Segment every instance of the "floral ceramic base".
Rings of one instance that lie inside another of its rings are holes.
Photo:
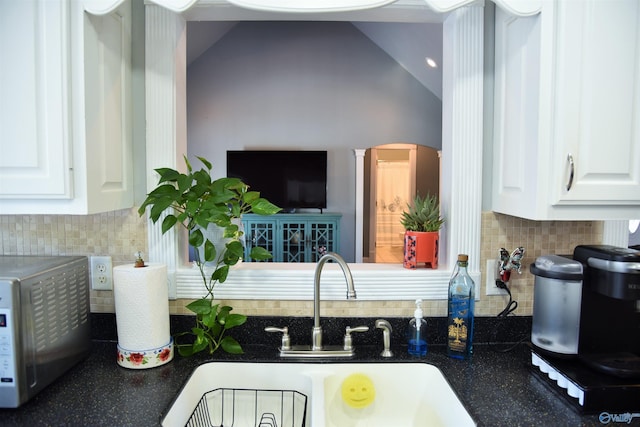
[[[174,353],[173,339],[172,337],[167,345],[157,348],[149,350],[129,350],[121,348],[118,344],[117,349],[117,364],[125,368],[134,369],[147,369],[163,365],[169,362],[173,359]]]

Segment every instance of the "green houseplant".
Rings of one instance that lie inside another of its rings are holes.
[[[217,305],[214,300],[214,286],[226,280],[230,269],[242,259],[244,252],[242,241],[243,231],[238,224],[242,215],[249,212],[264,215],[276,214],[281,209],[260,196],[259,192],[249,191],[249,187],[238,178],[223,178],[212,180],[211,175],[212,164],[204,158],[198,157],[205,167],[195,172],[185,155],[187,174],[168,168],[160,168],[155,171],[160,175],[158,186],[150,192],[138,211],[141,216],[149,209],[149,217],[155,223],[165,214],[162,224],[162,234],[175,227],[183,227],[187,230],[189,243],[194,249],[195,262],[202,277],[206,294],[201,298],[185,306],[196,315],[196,325],[190,330],[176,335],[176,347],[181,355],[188,356],[207,349],[211,354],[221,347],[225,352],[238,354],[243,352],[239,343],[225,332],[246,322],[246,315],[231,313],[233,307]],[[211,223],[222,228],[226,244],[219,250],[203,233]],[[262,247],[252,247],[250,255],[252,259],[263,260],[271,258],[271,254]],[[193,338],[185,343],[178,343],[177,339],[190,334]]]
[[[434,232],[439,231],[445,220],[440,215],[440,208],[438,198],[429,194],[423,198],[418,194],[414,197],[412,206],[411,203],[407,205],[408,210],[403,211],[401,219],[401,223],[406,231],[429,232]]]
[[[404,244],[404,260],[403,264],[405,268],[417,268],[418,263],[424,263],[432,268],[437,268],[438,258],[439,231],[445,220],[441,217],[438,197],[427,194],[424,198],[419,195],[415,196],[412,204],[407,204],[407,210],[402,212],[401,223],[405,229]]]

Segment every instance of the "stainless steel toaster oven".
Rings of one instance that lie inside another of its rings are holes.
[[[14,408],[20,406],[89,354],[91,341],[89,316],[90,312],[88,258],[80,256],[0,256],[0,408]]]

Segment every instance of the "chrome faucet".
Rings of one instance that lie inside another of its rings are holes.
[[[271,332],[283,332],[282,343],[280,350],[281,357],[298,357],[302,358],[317,357],[350,357],[354,355],[351,333],[358,332],[365,332],[369,330],[369,326],[363,326],[353,327],[347,326],[346,329],[343,346],[324,346],[322,342],[323,331],[320,322],[320,280],[323,267],[330,260],[336,261],[341,268],[346,280],[347,288],[347,299],[355,299],[356,295],[354,283],[349,267],[343,258],[339,255],[335,253],[329,252],[322,256],[319,260],[315,270],[314,279],[314,324],[312,332],[312,345],[299,345],[291,346],[289,341],[288,328],[267,327],[264,331]]]
[[[323,332],[320,323],[320,281],[322,270],[325,264],[330,260],[336,261],[341,268],[345,277],[347,286],[347,299],[356,298],[356,294],[352,275],[348,266],[344,259],[340,255],[330,252],[322,256],[319,260],[316,267],[314,277],[314,324],[312,334],[312,350],[322,350],[322,338]]]

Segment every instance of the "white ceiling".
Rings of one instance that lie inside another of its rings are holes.
[[[440,99],[442,99],[442,23],[359,22],[351,23],[382,49]],[[229,31],[238,22],[234,21],[189,21],[187,29],[187,64],[189,64],[207,50]],[[426,56],[434,59],[438,65],[436,69],[427,66],[425,60]]]

